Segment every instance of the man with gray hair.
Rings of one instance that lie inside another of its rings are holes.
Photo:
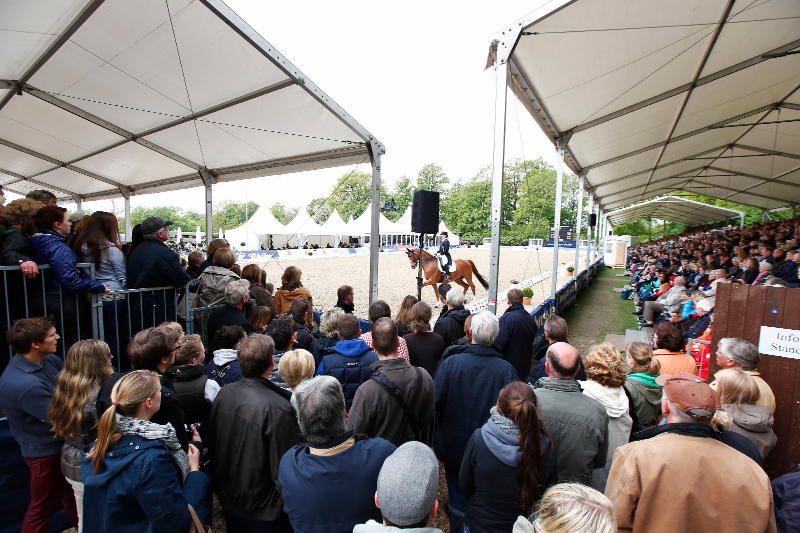
[[[431,449],[419,442],[409,442],[399,447],[384,463],[380,471],[375,498],[375,504],[380,510],[383,520],[382,524],[372,520],[354,527],[353,533],[381,533],[389,531],[385,528],[412,529],[421,533],[442,533],[439,529],[426,527],[429,519],[436,516],[438,509],[437,495],[439,480],[439,471],[437,459]]]
[[[531,372],[531,366],[533,355],[533,347],[538,328],[535,320],[523,305],[523,295],[521,289],[513,288],[506,292],[509,306],[499,320],[499,334],[493,345],[505,360],[509,362],[517,371],[520,381],[526,381]]]
[[[653,324],[660,313],[665,310],[669,313],[677,312],[682,303],[681,298],[681,293],[686,287],[686,282],[685,278],[681,276],[677,276],[674,280],[671,288],[664,294],[654,301],[645,302],[642,312],[645,321],[649,324]]]
[[[239,382],[231,384],[221,389],[212,405],[209,420],[209,448],[215,456],[212,462],[214,486],[225,514],[228,531],[290,531],[291,527],[284,511],[280,485],[278,479],[281,459],[287,451],[300,442],[300,431],[291,402],[292,393],[272,383],[269,378],[274,368],[275,347],[272,339],[265,335],[254,335],[242,341],[237,354],[243,377]]]
[[[769,385],[761,378],[757,368],[760,359],[760,355],[756,346],[745,340],[727,337],[718,341],[716,355],[717,363],[721,370],[732,368],[739,368],[752,376],[759,388],[759,397],[755,404],[769,407],[774,414],[776,407],[775,396]],[[717,386],[716,380],[709,385],[715,390]]]
[[[464,293],[460,290],[452,289],[447,292],[446,298],[447,304],[447,310],[440,316],[435,325],[433,332],[439,334],[443,339],[445,348],[450,346],[456,344],[458,340],[464,337],[464,324],[470,313],[464,306]]]
[[[284,508],[295,531],[330,533],[350,531],[357,525],[370,520],[381,520],[381,513],[373,504],[380,470],[384,462],[397,448],[384,439],[357,435],[348,428],[344,394],[338,380],[331,376],[317,376],[298,385],[294,391],[292,402],[296,409],[300,429],[309,444],[295,446],[285,453],[280,463],[279,483],[282,490]]]
[[[452,532],[457,533],[463,529],[466,497],[459,484],[459,473],[466,445],[473,432],[486,422],[502,388],[509,383],[519,379],[518,372],[491,347],[499,334],[499,322],[497,317],[487,311],[482,311],[472,316],[470,328],[471,343],[463,352],[455,354],[443,360],[436,373],[434,380],[435,405],[438,416],[435,431],[435,453],[444,465],[448,488],[449,507],[448,511]],[[451,290],[448,294],[448,299],[452,293],[461,291]]]
[[[149,217],[142,222],[141,226],[145,241],[136,247],[127,262],[126,272],[128,289],[137,289],[155,287],[181,287],[191,281],[191,277],[181,265],[179,256],[164,244],[168,239],[168,226],[173,223],[157,217]],[[131,298],[131,306],[133,334],[141,328],[145,328],[176,319],[175,289],[141,292],[141,297]]]
[[[249,290],[250,282],[246,280],[241,279],[231,282],[225,287],[224,294],[225,305],[212,310],[208,319],[206,331],[206,344],[210,353],[220,348],[216,339],[216,333],[224,326],[238,326],[243,328],[246,333],[250,333],[252,328],[243,310],[250,298]]]

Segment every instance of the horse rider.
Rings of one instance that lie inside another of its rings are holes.
[[[449,268],[452,263],[452,259],[449,252],[450,245],[447,232],[441,232],[442,240],[439,248],[437,252],[440,256],[441,263],[443,272],[439,283],[443,283],[446,277],[449,278]],[[445,257],[447,261],[445,262]]]

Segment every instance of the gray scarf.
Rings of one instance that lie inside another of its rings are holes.
[[[493,406],[490,410],[490,419],[502,432],[512,437],[518,438],[520,430],[518,425],[516,424],[508,418],[499,413],[496,406]]]
[[[136,435],[149,440],[161,440],[168,448],[180,467],[184,482],[189,474],[188,454],[182,449],[175,430],[171,423],[162,425],[138,418],[124,416],[117,413],[117,427],[123,434]]]

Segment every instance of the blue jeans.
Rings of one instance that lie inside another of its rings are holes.
[[[114,358],[113,366],[118,367],[120,372],[126,372],[131,370],[131,365],[127,353],[127,346],[130,339],[130,333],[129,316],[127,304],[127,300],[103,301],[103,325],[105,340],[109,347],[111,353]]]

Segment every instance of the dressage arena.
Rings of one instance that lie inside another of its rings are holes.
[[[334,306],[337,300],[336,292],[339,287],[346,284],[353,286],[355,294],[355,312],[359,317],[366,318],[369,304],[369,256],[365,255],[319,259],[285,260],[256,263],[267,272],[267,281],[279,288],[281,275],[286,267],[293,265],[301,268],[303,285],[312,292],[314,309],[324,311]],[[417,295],[417,270],[412,268],[406,253],[383,254],[379,255],[379,298],[388,302],[394,315],[405,295]],[[509,289],[512,279],[520,282],[552,269],[553,253],[547,251],[501,250],[498,292]],[[463,248],[451,250],[452,259],[472,259],[479,272],[489,282],[490,249]],[[533,286],[532,309],[550,296],[552,279],[548,278]],[[436,303],[433,288],[425,286],[422,293],[422,300],[432,305]],[[559,252],[559,264],[574,260],[574,251],[561,248]],[[488,293],[473,276],[478,298],[486,298]],[[558,281],[559,288],[567,283],[571,278],[560,274]],[[498,302],[498,315],[502,313],[508,305],[504,302]],[[473,301],[472,290],[467,291],[466,303]],[[586,254],[585,248],[581,254],[583,260]]]

